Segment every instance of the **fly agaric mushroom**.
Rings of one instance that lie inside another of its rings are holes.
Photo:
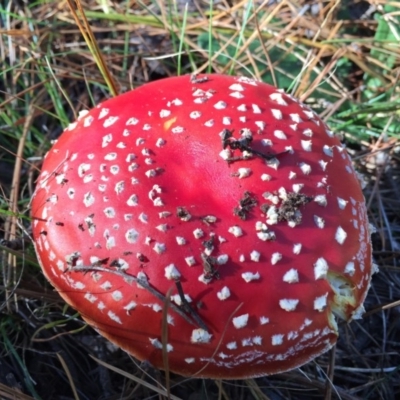
[[[151,83],[107,101],[83,114],[67,128],[45,158],[32,203],[34,243],[44,274],[68,304],[80,311],[83,318],[104,336],[139,359],[163,370],[163,354],[167,354],[170,370],[182,375],[221,378],[240,378],[278,373],[298,367],[327,350],[336,342],[338,334],[336,316],[347,321],[361,316],[371,276],[371,249],[365,203],[351,160],[335,136],[312,110],[276,88],[249,78],[218,75],[202,75],[170,78]]]

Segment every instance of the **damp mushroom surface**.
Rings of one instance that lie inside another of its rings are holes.
[[[67,303],[80,312],[83,318],[101,334],[137,358],[163,370],[163,354],[168,356],[169,369],[181,375],[220,378],[241,378],[278,373],[298,367],[331,348],[338,336],[337,318],[349,321],[361,316],[372,273],[371,252],[365,203],[359,183],[348,154],[322,120],[309,108],[276,88],[249,78],[218,75],[199,75],[170,78],[147,84],[103,103],[88,112],[84,112],[64,132],[45,157],[32,202],[34,244],[44,274]]]

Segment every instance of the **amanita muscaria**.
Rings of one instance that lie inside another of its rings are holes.
[[[361,316],[372,273],[371,249],[365,203],[351,160],[335,136],[312,110],[276,88],[249,78],[218,75],[200,75],[170,78],[150,83],[107,101],[84,113],[67,128],[45,158],[32,203],[33,231],[35,247],[45,275],[68,304],[80,311],[83,318],[101,334],[142,361],[146,360],[157,368],[164,368],[163,352],[167,353],[170,370],[183,375],[220,378],[238,378],[277,373],[300,366],[330,348],[336,341],[338,333],[336,316],[348,320]],[[168,334],[163,343],[163,328]]]

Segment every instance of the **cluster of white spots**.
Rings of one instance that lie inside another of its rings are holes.
[[[246,84],[253,86],[258,86],[258,84],[259,82],[255,79],[243,76],[239,77],[237,79],[238,82]]]
[[[244,314],[233,318],[232,321],[233,324],[236,329],[240,329],[246,326],[248,322],[249,316],[249,314]]]
[[[150,343],[157,349],[163,349],[163,345],[162,342],[158,341],[160,340],[156,338],[149,338]],[[167,343],[165,347],[166,347],[166,351],[169,352],[173,351],[173,347],[172,345]]]
[[[277,128],[272,134],[277,140],[273,139],[274,143],[270,139],[262,138],[257,138],[265,146],[280,145],[282,150],[282,143],[278,140],[286,140],[295,133],[304,135],[302,141],[299,137],[298,144],[306,152],[310,152],[318,145],[314,138],[315,134],[311,128],[304,129],[301,124],[302,118],[309,120],[315,118],[314,113],[306,110],[299,114],[291,114],[290,118],[293,123],[290,125],[290,129],[279,126],[280,122],[276,122]],[[256,232],[258,239],[265,241],[275,239],[275,233],[269,230],[270,225],[279,223],[278,218],[279,204],[288,198],[288,193],[282,187],[278,194],[274,193],[268,195],[268,199],[273,205],[268,208],[269,212],[265,211],[266,220],[262,222],[258,221],[256,224]],[[140,209],[146,206],[147,198],[141,192],[137,192],[139,195],[129,193],[127,188],[127,193],[121,201],[131,207],[140,206],[139,212],[135,213],[136,209],[131,209],[134,214],[124,214],[125,221],[130,221],[137,218],[144,223],[153,222],[153,215],[148,211],[152,221],[148,221],[147,215],[143,213],[140,214]],[[249,103],[248,105],[242,104],[238,107],[234,106],[240,102],[234,100],[243,97],[243,92],[245,84],[257,85],[255,81],[245,79],[242,83],[237,82],[229,87],[230,93],[229,107],[235,107],[240,111],[252,111],[256,114],[260,112],[263,104],[258,105]],[[108,189],[112,188],[111,177],[106,176],[107,172],[118,175],[123,171],[122,163],[116,161],[114,167],[104,163],[102,169],[103,176],[101,177],[102,183],[97,185],[100,191],[104,192],[100,196],[96,193],[96,201],[104,195]],[[286,171],[293,184],[292,187],[293,192],[300,193],[304,187],[304,183],[299,183],[302,173],[307,175],[311,173],[311,166],[304,163],[291,167],[294,171]],[[296,331],[292,331],[286,336],[278,334],[274,335],[271,339],[272,345],[277,346],[283,344],[284,338],[291,340],[301,337],[303,341],[309,341],[316,337],[317,330],[301,333],[303,327]],[[262,341],[269,340],[264,336],[251,336],[243,338],[237,338],[237,342],[229,342],[225,347],[229,349],[235,349],[241,345],[245,347],[261,345]],[[271,100],[276,103],[276,109],[271,111],[275,119],[279,120],[283,119],[283,115],[287,116],[286,111],[277,109],[281,106],[285,106],[289,101],[289,97],[283,95],[277,91],[269,96]],[[278,268],[277,270],[281,277],[280,279],[289,284],[297,283],[302,277],[301,273],[297,269],[296,263],[292,263],[296,268],[284,268],[284,263],[281,263],[283,269],[281,273]],[[123,297],[119,290],[114,290],[107,295],[117,301],[121,301],[121,308],[128,314],[138,306],[135,302]],[[211,97],[213,93],[198,89],[192,93],[195,98],[194,103],[199,104],[197,114],[191,115],[191,118],[200,118],[201,114],[203,110],[200,105]],[[216,217],[211,218],[201,217],[203,225],[202,229],[198,228],[192,232],[196,239],[201,238],[216,226],[209,226],[217,221]],[[329,165],[325,159],[331,162],[327,157],[337,156],[337,152],[333,150],[334,147],[325,146],[322,156],[323,160],[319,160],[319,166],[315,170],[316,174],[321,174],[321,167],[323,171]],[[321,279],[326,278],[328,271],[327,263],[322,257],[314,263],[314,271],[315,279]],[[210,342],[212,335],[206,331],[201,329],[197,329],[192,332],[191,339],[192,343],[206,343]],[[343,268],[343,272],[349,276],[354,275],[354,273],[365,266],[354,256]],[[280,308],[286,311],[295,311],[299,306],[299,300],[287,295],[288,298],[284,298],[279,301]],[[235,258],[240,257],[240,261],[244,262],[249,259],[256,262],[260,261],[261,254],[256,250],[249,249],[249,253],[239,254],[239,250]],[[168,230],[174,228],[172,221],[170,225],[164,224],[148,224],[147,228],[154,225],[157,231],[155,238],[166,237],[164,233],[170,234]],[[128,225],[125,229],[125,238],[128,243],[137,243],[139,240],[139,232]],[[83,162],[78,170],[78,174],[84,181],[88,182],[97,176],[91,177],[89,172],[90,164]],[[318,311],[323,311],[328,305],[328,294],[314,298],[314,309]],[[227,286],[222,287],[218,286],[220,290],[214,292],[219,300],[230,302],[231,292]],[[172,280],[179,279],[180,275],[174,264],[165,267],[165,277]],[[158,254],[163,253],[166,249],[165,244],[156,242],[154,245],[154,239],[149,237],[143,242],[150,246],[154,246],[153,248]],[[233,319],[234,326],[238,329],[248,325],[249,314],[246,314]],[[351,231],[346,232],[340,227],[336,229],[335,239],[339,244],[343,244]],[[291,356],[296,350],[294,345],[286,353],[272,354],[269,356],[272,360],[282,360]],[[260,273],[251,271],[253,272],[244,272],[240,275],[245,282],[249,282],[260,279]],[[309,205],[315,208],[315,204],[322,207],[327,207],[327,196],[324,194],[319,194],[314,197],[314,204]],[[103,205],[102,209],[105,215],[109,218],[119,217],[119,208],[115,207],[104,207]],[[149,116],[153,115],[163,118],[170,117],[171,111],[161,108],[150,111]],[[160,207],[164,205],[160,197],[157,195],[157,191],[149,191],[149,197],[154,206]],[[271,251],[264,256],[271,261],[272,266],[281,260],[282,254]],[[227,231],[235,237],[239,237],[243,235],[242,227],[230,224]],[[255,349],[247,349],[247,354],[243,356],[242,361],[235,359],[235,363],[259,357],[256,353]],[[135,164],[136,155],[131,155],[127,166],[130,173],[139,168],[140,164]],[[144,160],[145,164],[156,163],[151,157],[147,149],[143,149],[140,154],[145,157],[149,157]],[[194,256],[190,255],[183,258],[186,264],[190,267],[196,265],[196,260]],[[94,236],[95,227],[93,216],[84,220]],[[273,171],[271,175],[264,173],[259,175],[258,178],[265,182],[276,178]],[[360,231],[363,227],[358,227],[358,218],[356,206],[353,202],[353,223]],[[226,149],[219,154],[222,159],[227,160],[233,156],[231,149]],[[242,175],[238,172],[235,176],[241,178],[245,178],[257,170],[242,169]],[[177,245],[182,246],[190,242],[190,236],[188,240],[181,236],[175,236]],[[226,355],[223,351],[218,354],[218,358],[223,360],[227,359],[231,363],[233,358],[225,349]],[[228,106],[225,102],[215,102],[208,106],[222,110]],[[219,124],[232,124],[232,119],[226,116],[221,118],[215,117]],[[325,225],[324,219],[314,215],[314,222],[319,228],[323,228]],[[292,253],[296,255],[300,254],[302,247],[301,243],[293,243]],[[94,303],[98,301],[98,297],[88,292],[84,297],[89,302]],[[265,161],[269,167],[277,169],[280,162],[276,159]],[[111,148],[110,144],[113,143],[113,138],[110,133],[103,138],[103,143]],[[162,349],[162,344],[159,339],[155,339],[149,338],[151,344],[158,349]],[[320,176],[320,184],[319,188],[323,188],[328,193],[328,181]],[[337,197],[337,202],[340,209],[344,209],[347,205],[348,201]],[[160,169],[154,169],[146,172],[147,177],[159,176]],[[169,131],[173,133],[181,133],[186,128],[183,126],[175,126]],[[258,316],[260,325],[264,325],[270,322],[268,316]],[[266,125],[265,121],[253,121],[261,131],[265,129]],[[172,105],[178,106],[182,104],[182,100],[176,99],[172,101],[168,101],[168,108]],[[105,159],[108,161],[117,159],[117,154],[112,152],[107,154]],[[180,295],[175,295],[170,298],[173,302],[179,305],[182,300]],[[158,304],[147,304],[156,312],[160,312],[163,308]],[[72,199],[76,197],[75,190],[69,187],[67,193],[68,197]],[[69,176],[59,177],[55,175],[60,184],[65,184],[68,180]],[[223,255],[219,257],[218,264],[226,263],[228,260],[228,255]],[[131,118],[130,125],[135,125],[141,122],[142,127],[146,121],[139,121],[135,118]],[[172,214],[166,211],[158,212],[159,218],[165,218]],[[157,147],[164,146],[166,142],[163,138],[158,138],[156,144]],[[184,360],[188,364],[198,361],[193,357],[189,356]],[[128,264],[123,262],[119,259],[116,266],[123,269],[125,264],[128,269]],[[110,314],[107,316],[118,323],[121,323],[118,316]],[[164,122],[164,126],[170,127],[175,121],[175,118]],[[110,232],[103,236],[112,242],[112,231],[110,226]],[[131,176],[131,183],[136,184],[140,182],[137,178]],[[209,120],[204,124],[207,126],[214,126],[214,120]],[[108,286],[103,283],[104,290],[111,290],[111,283],[108,282]],[[61,271],[65,270],[65,264],[61,262],[58,267]],[[123,149],[127,146],[121,142],[115,147]],[[246,120],[246,116],[239,116],[239,120],[244,123]],[[136,145],[143,145],[144,139],[139,139]],[[104,303],[98,303],[99,309],[105,308]],[[322,208],[318,208],[317,214],[324,212]],[[101,260],[90,260],[94,265]],[[168,323],[172,323],[172,317],[168,316]],[[125,180],[125,184],[128,188],[129,184],[129,180]],[[108,110],[104,113],[103,118],[108,115]],[[148,279],[144,273],[143,282]],[[221,238],[219,243],[223,243],[225,239]],[[228,241],[235,241],[231,236]],[[110,117],[103,122],[111,121]],[[172,346],[166,345],[170,346],[168,351],[172,351]],[[132,132],[127,130],[127,136]],[[185,295],[186,301],[191,301]],[[255,118],[261,119],[264,117],[260,116]],[[118,228],[115,223],[113,229]],[[279,226],[276,231],[279,235]],[[138,173],[143,173],[140,168]],[[187,252],[191,247],[186,247]],[[119,288],[114,283],[115,289]],[[303,347],[309,344],[302,344]],[[261,361],[265,362],[266,357]],[[245,152],[241,155],[245,157]],[[118,195],[117,187],[115,191]],[[102,199],[106,201],[106,196]],[[210,250],[207,254],[212,254]],[[208,283],[204,278],[204,283]],[[200,217],[196,216],[197,221]],[[77,262],[74,258],[73,263]],[[288,263],[290,258],[288,254]],[[279,130],[281,127],[284,131]],[[110,182],[106,181],[110,178]],[[90,193],[86,193],[90,197]],[[223,245],[219,250],[223,249]],[[78,281],[76,284],[80,286]],[[259,134],[263,133],[258,131]]]
[[[262,343],[262,337],[260,336],[254,336],[256,337],[242,339],[242,341],[241,343],[243,347],[245,347],[257,345],[261,345]]]
[[[329,268],[327,263],[325,259],[321,257],[322,258],[318,258],[316,262],[314,264],[314,275],[316,280],[321,279],[326,279]]]
[[[279,302],[280,307],[284,310],[290,312],[295,310],[299,302],[299,300],[297,299],[281,299]]]
[[[171,301],[172,301],[179,306],[181,306],[183,303],[181,296],[178,294],[176,294],[171,296]],[[184,294],[185,301],[188,303],[191,303],[192,301],[191,297],[187,294]]]
[[[150,304],[144,304],[142,305],[150,308],[153,309],[151,310],[157,313],[162,311],[162,309],[163,309],[161,305],[156,303],[152,303]]]
[[[179,279],[181,275],[180,273],[174,264],[171,264],[166,267],[165,268],[165,277],[170,280],[175,280]]]
[[[245,272],[241,274],[241,275],[245,282],[249,283],[250,282],[254,280],[258,280],[260,279],[260,275],[259,272],[254,273],[250,272]]]
[[[195,329],[192,331],[191,340],[192,343],[208,343],[211,341],[212,335],[212,334],[201,328],[197,328],[199,329]]]
[[[226,286],[224,286],[221,290],[217,292],[217,295],[218,299],[222,300],[222,301],[227,299],[229,298],[231,294],[229,288]]]

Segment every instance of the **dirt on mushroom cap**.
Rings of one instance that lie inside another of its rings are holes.
[[[359,313],[369,285],[371,273],[371,253],[364,199],[348,155],[339,142],[312,110],[271,86],[249,79],[215,75],[203,75],[195,78],[186,76],[157,81],[103,103],[71,124],[47,155],[32,204],[35,245],[44,272],[66,301],[103,334],[139,358],[162,369],[162,324],[168,324],[168,343],[164,344],[171,370],[187,375],[231,378],[275,373],[299,366],[329,348],[336,341],[337,327],[332,312],[346,320]],[[165,296],[171,290],[167,321],[162,318]]]

